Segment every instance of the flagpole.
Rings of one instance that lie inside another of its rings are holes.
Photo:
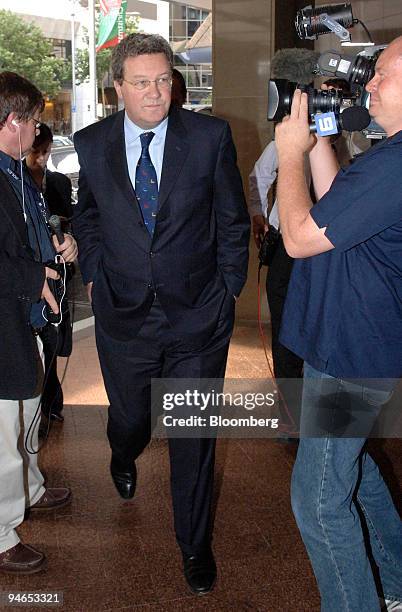
[[[72,56],[72,89],[71,112],[71,133],[74,134],[77,128],[77,119],[76,96],[76,76],[75,57],[76,53],[75,36],[75,12],[71,13],[71,34]],[[75,4],[75,0],[73,0],[73,11],[75,11]]]
[[[88,4],[89,20],[88,24],[89,46],[89,72],[90,94],[90,116],[91,122],[97,122],[97,103],[98,99],[97,92],[96,65],[95,35],[95,0],[88,0]]]

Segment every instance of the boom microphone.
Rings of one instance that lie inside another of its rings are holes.
[[[48,223],[51,229],[56,236],[59,244],[62,244],[64,241],[64,235],[62,231],[61,230],[61,225],[60,218],[59,216],[54,214],[49,217]]]
[[[273,78],[280,79],[284,79],[301,84],[310,84],[314,77],[318,72],[318,60],[320,53],[308,49],[300,48],[285,48],[277,51],[272,58],[271,67],[271,73]]]

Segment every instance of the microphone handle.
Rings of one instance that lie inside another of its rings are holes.
[[[55,230],[54,233],[56,235],[59,245],[61,245],[64,241],[65,240],[63,232],[59,229],[57,230]]]
[[[64,241],[64,234],[61,229],[61,225],[60,218],[58,215],[51,215],[48,221],[48,223],[54,235],[56,235],[59,245],[61,245]]]

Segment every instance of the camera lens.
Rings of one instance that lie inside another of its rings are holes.
[[[361,56],[357,56],[356,60],[353,66],[351,73],[350,82],[355,83],[359,85],[365,86],[372,77],[374,72],[374,67],[375,63],[372,58],[368,58]]]
[[[291,104],[294,92],[296,88],[297,84],[284,79],[269,80],[268,91],[268,120],[277,121],[281,121],[285,115],[290,113]]]
[[[340,97],[337,91],[332,89],[328,90],[318,90],[311,88],[308,94],[308,109],[310,115],[314,115],[318,112],[338,112],[340,107]]]
[[[318,112],[339,112],[342,96],[337,90],[326,90],[324,91],[315,89],[310,86],[300,86],[295,83],[282,79],[269,80],[268,97],[268,120],[277,121],[281,121],[285,115],[290,114],[292,100],[295,89],[298,87],[308,95],[308,110],[310,117]]]

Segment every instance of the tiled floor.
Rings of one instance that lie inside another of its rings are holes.
[[[292,515],[289,499],[289,481],[296,448],[294,444],[282,444],[272,440],[222,440],[218,442],[216,477],[216,513],[214,547],[219,570],[219,578],[214,592],[202,598],[192,597],[185,585],[173,531],[169,487],[168,455],[165,441],[154,440],[138,461],[139,478],[135,499],[125,503],[115,492],[108,473],[109,451],[105,433],[106,417],[106,399],[98,366],[93,335],[88,335],[76,341],[65,379],[65,424],[53,426],[47,445],[41,452],[41,461],[50,485],[70,485],[74,495],[72,505],[57,512],[33,516],[20,527],[23,540],[46,552],[50,564],[46,573],[20,578],[0,576],[0,590],[62,591],[64,596],[63,610],[70,612],[101,610],[123,610],[159,612],[204,611],[319,612],[319,598],[313,575]],[[228,368],[228,377],[266,377],[267,371],[257,334],[253,327],[237,326],[232,344]],[[402,481],[401,440],[387,440],[376,444],[374,450],[384,465],[395,496]]]

